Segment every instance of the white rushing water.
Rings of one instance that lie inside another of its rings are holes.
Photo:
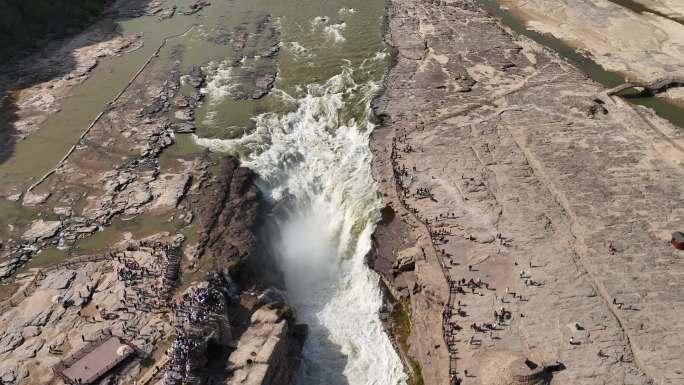
[[[256,128],[253,132],[235,140],[195,138],[197,143],[217,151],[247,154],[242,161],[260,175],[260,189],[274,201],[287,200],[287,214],[273,219],[277,242],[273,246],[284,276],[289,300],[296,310],[299,321],[309,325],[309,335],[304,348],[304,361],[297,377],[297,384],[397,385],[406,383],[402,365],[381,325],[379,311],[382,301],[377,275],[366,266],[365,257],[371,246],[371,235],[378,217],[379,203],[370,169],[369,136],[373,128],[369,118],[371,97],[377,90],[377,83],[355,84],[351,68],[319,85],[309,85],[305,96],[296,100],[279,91],[280,95],[296,105],[292,112],[280,114],[272,113],[262,114],[256,118]],[[356,119],[340,120],[351,109],[362,111]]]

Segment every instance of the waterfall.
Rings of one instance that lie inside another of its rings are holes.
[[[370,120],[370,100],[379,88],[376,81],[355,82],[353,69],[347,67],[324,83],[307,85],[305,96],[296,99],[280,91],[281,97],[295,104],[293,110],[285,113],[264,113],[255,118],[256,128],[250,133],[234,140],[212,139],[195,137],[196,142],[215,151],[244,154],[242,161],[260,175],[259,186],[266,197],[276,202],[286,200],[285,212],[273,217],[274,241],[273,248],[280,268],[283,272],[289,301],[296,310],[298,321],[309,325],[309,336],[303,350],[304,359],[296,380],[297,384],[395,385],[405,383],[406,379],[401,362],[383,329],[379,316],[382,298],[377,275],[366,266],[365,257],[371,246],[371,235],[379,216],[380,203],[371,173],[371,156],[368,144],[370,134],[374,127]]]

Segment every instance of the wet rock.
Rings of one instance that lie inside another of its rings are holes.
[[[187,78],[187,81],[190,86],[197,89],[202,87],[205,81],[205,76],[201,69],[201,67],[197,66],[193,66]]]
[[[219,45],[227,46],[230,42],[231,40],[231,36],[230,32],[224,29],[219,29],[216,35],[208,38],[209,41]]]
[[[187,122],[193,120],[193,118],[194,114],[192,110],[186,109],[179,109],[181,110],[176,110],[174,113],[174,117],[179,120]],[[183,124],[189,124],[187,123],[180,123]]]
[[[217,174],[217,178],[212,185],[206,186],[201,204],[197,214],[201,231],[199,245],[204,254],[213,256],[219,260],[221,265],[228,269],[242,263],[252,251],[255,243],[255,237],[253,231],[257,220],[260,204],[260,200],[257,188],[254,182],[255,175],[250,169],[240,166],[238,160],[232,157],[225,157],[220,160],[220,170]]]
[[[247,39],[249,35],[248,32],[241,27],[237,27],[239,28],[236,28],[233,36],[233,48],[237,50],[239,50],[245,48],[247,43]]]
[[[159,12],[156,13],[158,17],[158,20],[162,21],[163,20],[169,19],[173,17],[177,9],[175,5],[169,8],[160,9]]]
[[[44,239],[49,238],[55,235],[58,231],[61,225],[61,221],[46,221],[42,220],[37,220],[32,223],[30,228],[23,234],[22,239],[30,241],[35,241]]]
[[[235,68],[236,78],[241,79],[239,84],[229,90],[229,95],[235,100],[258,100],[271,92],[275,82],[278,68],[274,65],[256,69],[249,67]],[[261,61],[266,59],[257,59]]]
[[[98,226],[92,225],[90,226],[78,227],[72,230],[76,233],[79,234],[91,234],[97,231],[98,230]]]
[[[211,4],[209,1],[203,0],[196,0],[191,4],[187,8],[179,12],[183,14],[184,15],[191,15],[196,13],[200,11]]]
[[[234,78],[240,80],[229,90],[229,95],[235,100],[259,99],[270,93],[273,87],[278,73],[277,58],[280,48],[280,31],[269,14],[257,14],[252,22],[257,33],[250,34],[244,25],[234,29],[232,35],[234,56],[239,59],[235,61],[232,71]]]
[[[174,106],[178,108],[186,108],[190,106],[190,99],[186,97],[182,97],[182,96],[176,99],[174,103]]]
[[[261,98],[270,92],[274,85],[276,78],[275,73],[266,73],[255,76],[255,86],[257,90],[252,97],[253,99],[257,99]]]
[[[157,98],[150,103],[146,106],[140,111],[140,117],[153,115],[163,111],[168,108],[167,101],[162,98]]]

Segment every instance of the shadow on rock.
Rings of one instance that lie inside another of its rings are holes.
[[[258,253],[249,265],[250,274],[260,275],[263,281],[280,288],[281,292],[285,293],[288,302],[294,309],[297,322],[306,324],[308,331],[302,352],[302,361],[291,384],[297,385],[318,384],[341,385],[350,385],[344,372],[348,364],[348,357],[342,351],[342,347],[330,339],[329,327],[321,322],[319,315],[332,300],[336,290],[321,290],[321,287],[311,287],[311,296],[306,298],[293,298],[293,293],[287,293],[285,287],[286,277],[279,262],[281,253],[277,248],[281,245],[282,221],[286,221],[287,209],[290,199],[285,198],[269,210],[272,214],[261,220],[257,244],[268,245],[260,248]],[[336,278],[324,283],[324,287],[331,288],[337,285]],[[297,278],[289,277],[290,281]]]
[[[17,91],[54,79],[62,77],[76,69],[77,63],[72,51],[80,48],[110,40],[120,34],[113,19],[121,21],[140,15],[141,11],[132,14],[131,9],[143,10],[151,0],[119,0],[105,10],[111,1],[97,0],[78,2],[77,6],[85,8],[81,14],[70,12],[79,20],[59,20],[59,14],[43,14],[51,7],[66,11],[60,4],[67,2],[38,0],[31,2],[20,0],[10,0],[2,12],[4,17],[0,17],[0,33],[3,37],[0,41],[0,54],[13,52],[5,57],[0,57],[0,164],[11,157],[19,134],[14,124],[20,119],[17,100],[20,95]],[[101,32],[92,34],[85,38],[70,42],[71,51],[61,54],[65,40],[88,29],[92,29]],[[59,28],[46,28],[44,20],[46,18],[63,26]],[[33,3],[45,3],[43,8]]]
[[[16,112],[17,108],[12,97],[9,95],[0,101],[0,163],[6,161],[11,155],[15,145],[17,132],[14,123],[17,119]]]

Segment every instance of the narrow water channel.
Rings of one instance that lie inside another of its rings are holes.
[[[122,90],[131,77],[158,47],[165,37],[180,33],[192,25],[193,20],[189,18],[179,18],[173,22],[156,22],[156,17],[141,17],[127,20],[103,20],[96,26],[103,29],[115,29],[122,33],[129,34],[142,33],[145,37],[145,45],[139,49],[122,56],[101,60],[97,67],[91,72],[88,80],[78,85],[61,101],[60,110],[52,115],[41,125],[41,129],[15,145],[11,152],[9,159],[0,164],[0,179],[7,184],[15,184],[27,186],[57,164],[67,151],[76,141],[79,135],[104,108],[106,103]]]
[[[379,316],[382,299],[377,275],[366,266],[365,257],[371,246],[371,235],[379,216],[380,205],[370,168],[369,136],[372,130],[370,102],[379,89],[389,58],[382,40],[383,0],[298,0],[285,3],[265,0],[234,3],[239,10],[243,3],[255,13],[267,12],[279,25],[281,50],[278,59],[278,75],[274,92],[259,101],[235,100],[229,96],[240,86],[241,78],[236,75],[229,58],[212,62],[204,67],[208,75],[205,103],[198,113],[199,130],[194,139],[197,144],[217,152],[235,154],[259,174],[259,186],[265,197],[281,209],[267,220],[270,244],[261,246],[270,249],[283,273],[288,299],[295,309],[299,321],[309,325],[309,336],[304,347],[304,360],[296,379],[296,384],[357,385],[392,385],[406,383],[401,362],[383,329]]]
[[[562,57],[585,73],[588,77],[602,84],[608,89],[627,82],[623,76],[606,70],[590,58],[582,54],[564,42],[548,34],[542,34],[528,28],[518,19],[505,9],[501,7],[497,0],[479,0],[482,5],[493,15],[514,31],[531,39],[555,51]],[[619,94],[632,104],[648,107],[654,110],[656,114],[679,127],[684,128],[684,108],[660,97],[643,97],[635,89],[630,89]],[[614,2],[627,7],[629,2],[636,8],[635,2],[624,0],[614,0]]]

